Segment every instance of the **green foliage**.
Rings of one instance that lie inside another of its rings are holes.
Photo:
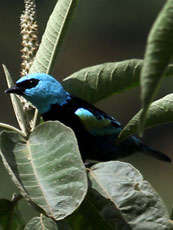
[[[14,111],[20,128],[23,133],[23,135],[26,135],[28,131],[27,128],[26,119],[25,121],[24,115],[24,111],[22,107],[21,101],[19,99],[15,94],[12,94],[10,95]],[[7,69],[5,65],[3,65],[4,70],[6,77],[8,87],[12,87],[10,86],[14,85],[13,81],[8,70]]]
[[[23,230],[25,224],[21,214],[17,206],[15,201],[10,201],[6,199],[0,199],[0,228],[4,230],[14,229],[17,230]]]
[[[156,101],[155,101],[149,105],[148,112],[147,112],[145,121],[144,128],[148,128],[156,126],[160,124],[168,123],[169,122],[173,122],[173,95],[172,93],[168,95]],[[142,110],[141,110],[131,119],[122,131],[119,136],[119,141],[120,141],[137,132],[138,130],[138,122],[142,112]]]
[[[72,15],[76,6],[78,2],[78,0],[59,0],[55,6],[55,7],[50,17],[45,31],[42,37],[42,41],[37,52],[36,57],[32,66],[31,65],[30,73],[41,72],[50,73],[54,63],[56,55],[57,55],[61,45],[63,41],[64,35],[66,31]]]
[[[83,99],[91,103],[95,103],[103,99],[116,93],[116,94],[128,89],[135,87],[139,85],[139,79],[140,73],[142,66],[142,60],[133,59],[135,60],[129,60],[120,62],[112,63],[106,63],[98,65],[85,68],[79,71],[64,79],[63,84],[64,88],[74,95],[78,96]]]
[[[98,65],[85,68],[71,75],[63,80],[62,85],[66,89],[72,94],[81,98],[91,103],[95,103],[112,95],[117,94],[122,92],[133,88],[139,86],[140,82],[140,75],[142,67],[143,61],[136,59],[132,59],[124,61],[112,63],[106,63]],[[173,72],[173,65],[169,65],[164,74],[164,77],[168,77],[172,76]]]
[[[35,217],[28,222],[24,229],[25,230],[46,230],[44,229],[58,230],[58,228],[56,224],[53,220],[42,215],[39,216],[41,217]]]
[[[85,169],[80,156],[75,136],[72,130],[57,121],[51,121],[40,125],[31,133],[28,140],[25,139],[17,133],[4,131],[1,133],[0,140],[0,144],[3,155],[3,159],[8,170],[13,173],[14,181],[21,191],[25,198],[33,202],[42,209],[43,209],[46,214],[57,220],[61,219],[73,212],[81,203],[87,191],[87,182]]]
[[[172,226],[168,222],[168,214],[166,210],[165,206],[161,200],[158,195],[147,181],[143,180],[142,176],[137,169],[135,169],[131,164],[116,161],[118,162],[114,162],[100,163],[93,166],[90,171],[89,176],[91,180],[93,190],[99,192],[99,195],[110,201],[102,204],[102,206],[99,204],[98,210],[103,218],[106,219],[109,224],[112,225],[112,229],[123,229],[125,225],[127,229],[143,229],[147,230],[152,229],[168,229]]]
[[[165,206],[162,200],[147,181],[145,181],[139,171],[129,164],[117,161],[113,162],[101,163],[95,165],[89,169],[89,176],[91,183],[88,193],[83,203],[77,211],[71,216],[67,218],[73,229],[77,230],[82,229],[88,230],[93,229],[118,229],[137,230],[135,229],[156,230],[172,229],[172,225],[168,222],[168,214]]]
[[[143,130],[145,119],[149,105],[153,100],[156,95],[159,88],[164,75],[164,73],[172,55],[173,51],[173,22],[172,18],[173,12],[173,0],[167,0],[163,8],[154,24],[148,37],[145,56],[144,64],[141,75],[141,98],[142,102],[143,110],[140,116],[140,134]]]
[[[20,99],[12,94],[11,99],[20,130],[7,124],[0,123],[0,127],[5,130],[0,133],[0,152],[4,165],[20,192],[22,197],[28,201],[39,213],[39,217],[34,217],[25,225],[17,204],[19,200],[15,198],[11,201],[4,199],[0,199],[0,229],[7,230],[33,229],[41,230],[45,229],[54,230],[91,230],[100,229],[107,230],[111,229],[156,230],[173,230],[173,225],[169,218],[165,205],[157,193],[148,182],[144,180],[139,171],[129,164],[116,161],[99,163],[86,170],[80,155],[76,138],[72,130],[57,121],[51,121],[43,123],[37,126],[40,120],[37,112],[29,124],[26,118],[29,112],[24,110]],[[105,63],[80,70],[64,79],[63,86],[70,92],[92,103],[98,102],[113,94],[117,94],[141,85],[142,91],[141,95],[143,108],[129,122],[121,132],[119,141],[138,131],[139,124],[142,120],[140,130],[173,121],[173,94],[168,95],[152,103],[163,77],[170,77],[173,73],[173,65],[168,66],[172,51],[172,14],[173,0],[167,0],[149,35],[144,61],[135,59],[114,63]],[[40,45],[32,66],[29,72],[51,72],[68,26],[77,5],[78,0],[58,0],[49,19]],[[13,84],[12,79],[6,67],[3,66],[9,87]]]

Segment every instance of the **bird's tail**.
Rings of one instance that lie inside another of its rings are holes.
[[[150,148],[152,147],[147,146],[144,144],[142,144],[143,150],[143,152],[147,154],[148,155],[149,155],[159,160],[167,162],[171,162],[171,160],[168,156],[157,150]]]
[[[140,151],[159,160],[167,162],[171,162],[171,159],[166,155],[161,152],[150,147],[144,144],[137,138],[133,136],[132,136],[128,139],[132,142],[131,143],[135,144],[136,150],[136,151]]]

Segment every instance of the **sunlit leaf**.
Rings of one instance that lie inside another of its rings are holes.
[[[110,96],[114,94],[120,93],[126,90],[139,86],[140,75],[142,67],[143,61],[135,59],[133,60],[129,60],[120,62],[110,63],[106,63],[98,65],[85,68],[74,73],[68,77],[63,80],[62,84],[65,89],[73,95],[77,96],[91,103],[95,103]],[[165,77],[173,76],[173,65],[169,65],[169,66],[164,74]]]
[[[31,65],[30,73],[40,72],[49,73],[50,73],[51,70],[55,61],[56,55],[57,55],[61,45],[63,41],[64,35],[67,30],[67,27],[70,21],[72,15],[77,4],[78,0],[58,0],[54,9],[48,21],[46,29],[43,35],[41,43],[38,50],[32,66]]]
[[[91,103],[95,103],[107,97],[112,95],[137,86],[139,83],[139,79],[140,73],[142,66],[142,60],[138,60],[134,59],[135,60],[129,60],[120,62],[112,63],[106,63],[98,65],[85,68],[79,71],[64,79],[63,85],[65,89],[66,89],[72,94],[78,96],[83,99]]]
[[[43,215],[40,215],[40,217],[35,217],[30,220],[25,227],[24,230],[58,230],[58,228],[55,221],[54,221],[50,218],[47,217]]]
[[[57,220],[62,219],[73,212],[80,204],[86,195],[87,189],[87,179],[85,169],[80,154],[75,136],[72,130],[61,123],[57,121],[49,121],[38,126],[31,134],[28,140],[26,140],[16,132],[12,132],[2,131],[0,138],[0,145],[2,154],[6,167],[15,177],[12,178],[19,188],[26,193],[26,198],[34,203],[46,212],[47,215]]]

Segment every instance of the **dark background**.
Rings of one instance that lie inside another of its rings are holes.
[[[53,75],[60,80],[81,68],[106,62],[120,61],[135,58],[143,58],[144,54],[147,35],[158,13],[165,2],[164,0],[145,0],[141,1],[137,0],[80,0],[80,2],[60,53],[57,60]],[[20,62],[20,37],[19,18],[24,6],[22,0],[1,0],[0,15],[0,63],[6,65],[14,79],[19,78]],[[164,163],[147,156],[141,154],[137,154],[132,157],[127,158],[123,160],[134,165],[152,185],[160,195],[166,204],[170,213],[172,206],[173,195],[172,174],[173,171],[172,164]],[[124,126],[128,121],[140,108],[140,89],[134,89],[112,97],[97,104],[97,106],[116,117]],[[172,131],[173,125],[170,124],[146,130],[143,140],[147,144],[167,154],[172,158]],[[10,123],[12,125],[17,125],[9,98],[9,96],[4,94],[6,87],[5,77],[2,69],[0,66],[0,101],[1,105],[0,122]],[[40,38],[44,30],[48,18],[56,2],[55,0],[36,0],[37,8]],[[0,163],[0,178],[1,182],[0,191],[0,197],[10,198],[13,192],[17,191],[10,179],[1,162]],[[158,96],[161,97],[172,92],[172,79],[166,79]],[[29,208],[26,209],[30,212]]]

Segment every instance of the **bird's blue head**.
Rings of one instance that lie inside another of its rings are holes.
[[[57,104],[61,105],[66,104],[69,98],[70,100],[70,96],[68,92],[66,92],[59,82],[54,78],[44,73],[32,73],[34,74],[29,74],[20,78],[13,87],[10,88],[5,91],[7,93],[15,93],[22,96],[27,100],[31,102],[39,111],[42,114],[48,112],[52,104]]]

